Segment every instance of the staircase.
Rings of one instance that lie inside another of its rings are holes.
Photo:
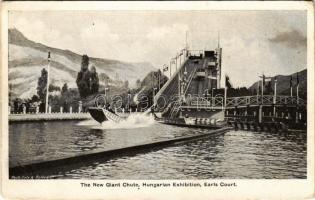
[[[183,96],[184,94],[185,96],[187,92],[192,80],[194,77],[197,70],[197,68],[194,68],[192,73],[191,73],[189,77],[188,82],[185,89],[184,90]]]

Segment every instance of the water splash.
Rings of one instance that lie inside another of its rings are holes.
[[[81,121],[76,124],[78,126],[96,126],[100,124],[96,121],[91,119],[87,120]]]
[[[106,121],[101,124],[102,125],[93,126],[92,129],[132,129],[137,128],[148,127],[154,124],[155,122],[154,117],[151,115],[145,115],[142,113],[133,113],[129,115],[126,120],[124,120],[118,123],[111,121]]]

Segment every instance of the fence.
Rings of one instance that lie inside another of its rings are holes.
[[[65,111],[64,107],[61,106],[57,112],[55,108],[53,112],[51,106],[48,107],[48,112],[40,112],[40,110],[39,106],[33,107],[29,107],[28,109],[25,105],[22,109],[22,110],[15,111],[10,105],[8,108],[9,114],[13,115],[18,114],[40,114],[47,113],[45,114],[57,113],[81,113],[83,112],[82,107],[82,105],[79,105],[77,109],[76,108],[77,112],[75,112],[72,106],[69,107],[69,110]]]
[[[306,102],[302,99],[297,97],[289,96],[279,96],[269,95],[266,95],[262,96],[251,96],[235,97],[227,98],[226,101],[226,107],[230,107],[254,105],[294,105],[305,106]]]

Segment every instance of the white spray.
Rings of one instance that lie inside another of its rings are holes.
[[[78,123],[77,125],[82,126],[88,126],[92,128],[93,129],[130,129],[137,128],[148,127],[154,124],[155,122],[154,117],[151,115],[146,115],[142,113],[132,113],[125,119],[127,120],[122,120],[121,122],[117,123],[113,121],[105,121],[101,124],[100,124],[94,120],[86,120]]]

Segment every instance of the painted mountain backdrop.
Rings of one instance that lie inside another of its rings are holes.
[[[42,68],[47,68],[47,57],[49,50],[51,53],[50,81],[53,85],[61,87],[65,83],[67,83],[69,88],[76,88],[76,77],[78,72],[80,71],[82,55],[80,55],[71,51],[46,46],[43,44],[37,43],[26,38],[21,32],[16,29],[9,29],[8,35],[9,37],[9,86],[12,97],[27,98],[31,97],[37,93],[36,88],[38,79],[40,76]],[[149,63],[131,63],[107,59],[90,57],[90,64],[96,66],[96,68],[100,78],[100,85],[103,85],[105,80],[102,80],[102,77],[109,77],[112,84],[122,83],[128,79],[129,86],[133,87],[138,79],[143,79],[147,74],[153,70],[157,70]]]

